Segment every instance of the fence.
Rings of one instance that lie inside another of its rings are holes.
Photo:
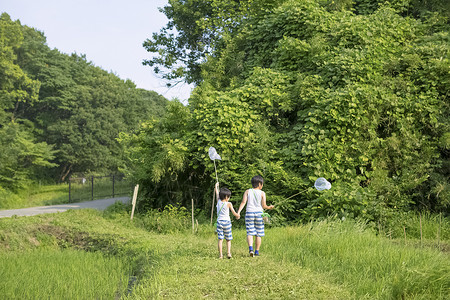
[[[74,177],[69,177],[68,181],[69,185],[69,202],[82,201],[106,198],[113,198],[119,196],[131,195],[133,188],[132,183],[126,180],[123,175],[110,175],[108,176],[95,176],[72,178]]]

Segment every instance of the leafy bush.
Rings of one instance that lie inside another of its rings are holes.
[[[0,188],[0,209],[7,209],[13,207],[18,204],[20,205],[25,201],[21,201],[20,197],[12,192],[8,190],[6,190],[1,187]]]
[[[186,208],[182,207],[177,207],[170,205],[165,206],[163,211],[151,210],[148,211],[144,214],[137,216],[137,224],[138,224],[147,230],[166,234],[171,233],[182,232],[188,229],[191,224],[191,220],[188,212]]]
[[[187,206],[194,197],[201,208],[210,207],[215,169],[207,154],[208,147],[214,146],[222,156],[218,169],[222,186],[229,186],[233,195],[242,195],[253,175],[260,174],[266,178],[265,190],[269,201],[279,205],[276,210],[280,220],[323,218],[332,215],[343,217],[360,217],[375,222],[394,212],[421,208],[437,212],[449,210],[449,167],[448,133],[450,129],[448,100],[450,40],[445,14],[436,9],[437,14],[406,16],[414,1],[402,0],[387,3],[379,1],[341,1],[262,1],[259,14],[251,11],[241,18],[238,11],[231,17],[240,20],[213,40],[218,43],[210,45],[215,50],[202,65],[202,80],[193,93],[186,108],[174,103],[171,113],[158,122],[153,122],[132,141],[138,146],[131,149],[131,155],[140,159],[136,167],[135,178],[145,186],[146,200],[150,207],[162,207],[168,203]],[[310,188],[317,177],[325,177],[333,183],[330,191],[318,193]],[[181,4],[170,9],[191,9]]]
[[[126,203],[126,204],[120,201],[116,201],[113,205],[111,205],[104,210],[103,213],[104,216],[114,218],[115,215],[129,214],[131,212],[132,206],[130,203]]]

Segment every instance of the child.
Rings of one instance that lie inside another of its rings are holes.
[[[264,222],[262,217],[263,209],[273,209],[274,205],[266,206],[266,194],[262,191],[263,183],[263,177],[258,175],[253,177],[251,181],[253,189],[249,189],[245,191],[241,204],[237,213],[239,216],[246,203],[247,203],[246,213],[245,217],[245,221],[247,233],[247,241],[249,248],[249,253],[251,257],[255,256],[259,256],[259,251],[261,244],[262,238],[265,234],[264,233]],[[255,252],[253,248],[253,236],[256,236],[255,250]]]
[[[215,186],[215,190],[218,201],[217,206],[217,226],[218,242],[219,258],[222,259],[223,257],[222,251],[223,239],[225,238],[227,242],[227,257],[228,259],[232,258],[231,251],[231,240],[233,239],[232,234],[231,227],[232,227],[229,213],[230,209],[234,215],[238,220],[240,216],[235,212],[232,203],[228,202],[231,196],[231,191],[226,188],[221,188],[219,193],[219,183],[217,182]]]

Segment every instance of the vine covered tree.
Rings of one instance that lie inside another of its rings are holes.
[[[158,197],[155,192],[167,186],[170,190],[157,202],[187,204],[194,193],[203,205],[209,202],[213,167],[207,156],[207,148],[214,145],[223,156],[220,168],[221,180],[238,194],[244,190],[250,177],[258,172],[268,179],[265,188],[277,204],[279,218],[308,218],[332,215],[362,217],[372,220],[385,216],[391,211],[424,208],[437,211],[446,211],[450,204],[449,162],[450,136],[448,89],[450,85],[449,62],[450,51],[449,22],[449,8],[446,1],[323,1],[319,0],[297,1],[242,1],[239,9],[232,1],[171,1],[162,11],[170,18],[167,27],[147,41],[147,50],[159,53],[149,64],[169,70],[167,79],[182,78],[197,85],[183,114],[183,126],[163,127],[169,118],[154,122],[128,141],[136,153],[151,153],[158,159],[139,165],[135,177],[148,183],[148,205]],[[313,181],[322,176],[332,181],[334,189],[321,194],[311,188]],[[151,171],[163,165],[170,171],[166,176],[150,177]],[[181,111],[174,111],[170,119],[181,118]],[[300,191],[304,191],[296,197],[284,200]],[[178,178],[177,185],[168,184]]]

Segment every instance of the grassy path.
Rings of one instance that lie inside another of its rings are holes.
[[[172,244],[172,247],[166,247],[170,251],[160,253],[159,265],[153,278],[145,279],[133,294],[132,298],[141,298],[196,299],[204,298],[219,299],[350,299],[350,293],[342,287],[329,282],[325,276],[311,271],[291,262],[281,262],[278,258],[268,254],[258,257],[251,258],[248,255],[245,243],[245,232],[241,230],[235,230],[235,238],[233,248],[233,259],[217,259],[216,241],[213,235],[198,237],[173,236],[168,239],[164,239],[164,243]]]

